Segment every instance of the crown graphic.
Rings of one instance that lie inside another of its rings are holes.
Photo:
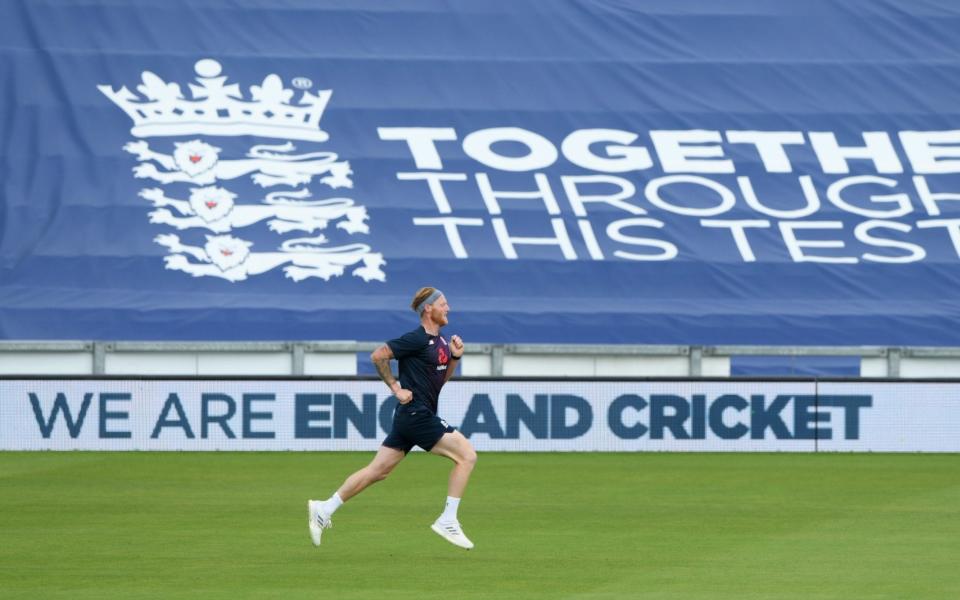
[[[275,74],[266,75],[261,85],[250,85],[250,100],[245,100],[238,84],[226,84],[227,77],[221,75],[221,64],[214,59],[201,59],[195,65],[197,84],[189,83],[192,99],[185,98],[178,83],[168,83],[150,71],[142,72],[142,83],[136,87],[142,97],[133,93],[125,86],[115,91],[111,85],[98,85],[98,89],[123,110],[134,121],[130,133],[137,137],[194,135],[199,134],[226,136],[250,135],[321,142],[330,137],[318,125],[332,93],[332,90],[320,90],[315,94],[305,89],[298,103],[290,103],[295,90],[285,88],[280,77]],[[292,82],[298,87],[311,86],[310,81],[299,77]]]

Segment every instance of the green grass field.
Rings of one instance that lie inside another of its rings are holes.
[[[420,453],[409,456],[388,480],[367,490],[340,510],[320,549],[311,545],[306,526],[306,499],[328,496],[349,472],[364,465],[373,453],[0,453],[0,598],[120,598],[543,599],[662,599],[947,600],[960,598],[960,455],[818,454],[482,454],[459,515],[476,548],[468,553],[447,543],[428,529],[445,500],[447,461]]]

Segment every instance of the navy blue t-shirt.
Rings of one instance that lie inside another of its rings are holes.
[[[399,382],[403,388],[411,390],[413,394],[412,402],[421,404],[437,415],[439,393],[446,379],[448,365],[451,354],[447,341],[442,335],[430,336],[422,326],[386,343],[399,363]]]

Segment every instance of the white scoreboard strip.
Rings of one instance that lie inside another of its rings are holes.
[[[960,452],[960,381],[912,382],[907,381],[585,380],[456,380],[446,384],[440,399],[440,416],[466,434],[479,451],[831,451]],[[0,450],[310,450],[314,451],[375,450],[389,430],[395,401],[381,382],[368,380],[255,379],[0,379]]]

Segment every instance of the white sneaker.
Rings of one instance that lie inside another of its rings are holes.
[[[474,545],[466,536],[463,532],[459,522],[455,521],[441,521],[439,518],[431,527],[432,530],[451,543],[455,545],[468,550],[472,549]]]
[[[322,530],[332,528],[333,524],[331,518],[325,515],[321,509],[323,501],[308,500],[308,525],[312,541],[315,546],[319,546],[321,543]]]

